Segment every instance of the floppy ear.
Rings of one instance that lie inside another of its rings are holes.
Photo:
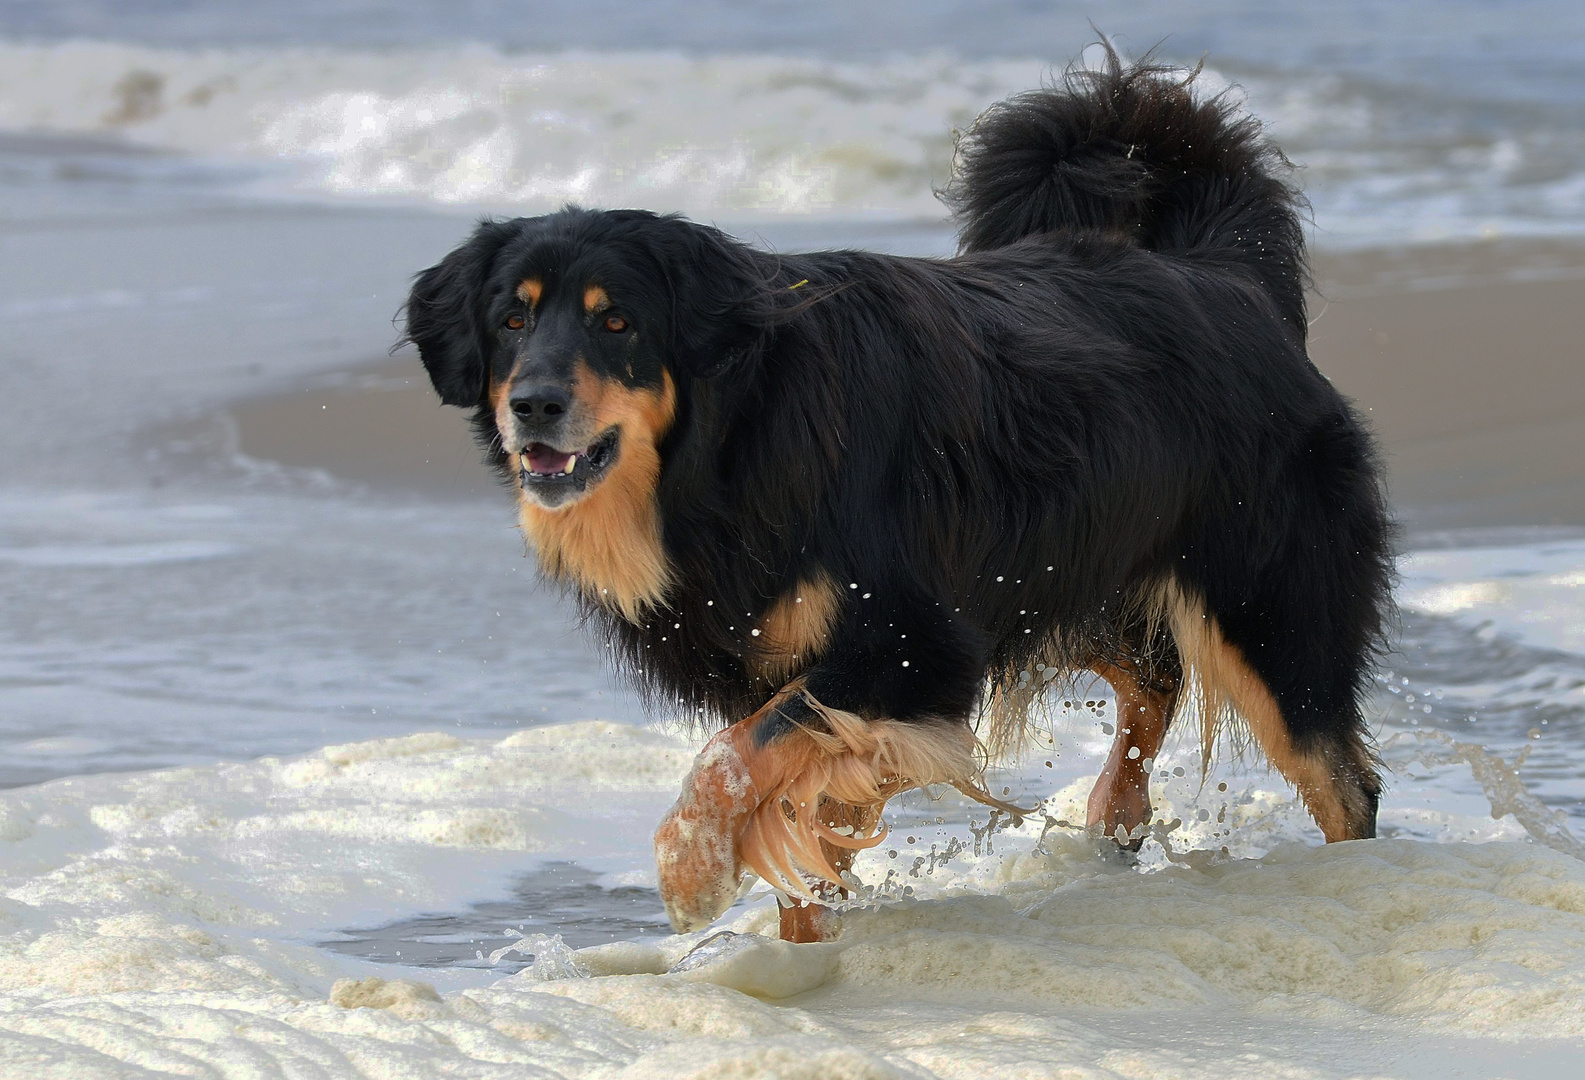
[[[407,302],[404,340],[415,344],[434,387],[445,405],[472,406],[479,404],[485,394],[485,374],[489,356],[488,329],[483,323],[490,298],[484,292],[497,253],[515,230],[512,223],[482,221],[468,241],[445,257],[440,263],[418,274]]]
[[[679,370],[695,378],[706,379],[717,376],[758,351],[776,315],[763,269],[757,266],[750,250],[714,228],[674,218],[666,220],[673,230],[664,261],[672,293],[672,360]]]

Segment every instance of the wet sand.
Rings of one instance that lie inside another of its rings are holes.
[[[465,411],[439,403],[412,349],[395,356],[338,378],[317,380],[299,390],[245,401],[234,406],[239,450],[249,456],[301,468],[323,469],[339,479],[376,487],[394,487],[420,490],[429,496],[470,497],[500,489],[489,469],[484,468]]]
[[[1411,533],[1445,528],[1585,524],[1585,247],[1487,244],[1385,254],[1375,253],[1317,259],[1317,296],[1312,304],[1311,355],[1318,367],[1366,412],[1386,452],[1391,500]]]
[[[1311,354],[1318,367],[1363,410],[1380,438],[1388,463],[1391,498],[1410,535],[1444,529],[1525,525],[1585,525],[1585,245],[1497,242],[1396,251],[1322,255],[1316,259],[1316,293],[1312,303]],[[469,497],[493,490],[460,411],[438,405],[411,351],[289,393],[243,402],[234,408],[241,450],[250,456],[324,470],[355,483],[423,489],[432,494]]]

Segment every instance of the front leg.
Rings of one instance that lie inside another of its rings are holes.
[[[820,704],[797,679],[757,712],[717,734],[705,745],[683,785],[683,791],[655,833],[659,888],[673,927],[682,932],[707,926],[732,904],[744,874],[751,871],[789,897],[812,903],[834,899],[844,887],[842,876],[856,851],[879,844],[885,836],[879,813],[891,795],[912,785],[955,779],[920,757],[912,738],[899,741],[896,723],[870,723]],[[972,736],[965,727],[950,750],[956,761],[946,772],[972,776]],[[792,917],[787,929],[796,937],[813,933],[814,913]]]
[[[758,844],[754,852],[766,866],[753,868],[744,847],[756,819],[770,811],[785,813],[779,808],[793,781],[809,772],[816,759],[814,739],[803,735],[792,718],[810,718],[813,712],[801,701],[802,683],[788,685],[757,712],[719,732],[705,745],[685,780],[679,798],[657,828],[655,839],[659,889],[673,927],[681,933],[708,925],[732,904],[744,874],[751,868],[772,883],[778,881],[773,862]],[[785,829],[788,843],[796,843],[808,829]],[[756,837],[766,832],[761,825],[752,829]],[[790,870],[781,876],[797,876]]]
[[[813,880],[805,873],[804,878],[818,899],[812,900],[794,898],[780,907],[780,937],[789,942],[805,943],[834,939],[840,930],[840,919],[831,905],[850,896],[848,888],[825,880]],[[840,802],[829,796],[822,796],[816,811],[819,821],[841,835],[852,838],[868,837],[863,846],[872,846],[888,834],[880,816],[883,806],[856,806]],[[845,882],[860,847],[838,846],[823,837],[818,843],[822,854]]]
[[[856,851],[880,843],[885,834],[879,815],[889,797],[912,787],[948,782],[979,800],[1000,805],[981,789],[978,744],[966,720],[983,677],[983,655],[970,634],[933,604],[909,610],[894,603],[876,611],[847,612],[824,658],[754,714],[719,733],[705,746],[655,837],[660,891],[673,925],[679,932],[707,926],[731,905],[744,875],[751,871],[788,896],[815,905],[842,895],[842,876]],[[797,907],[783,917],[783,934],[792,941],[829,937],[835,922],[820,911]]]

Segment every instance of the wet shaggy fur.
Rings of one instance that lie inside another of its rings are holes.
[[[596,376],[636,393],[674,382],[674,413],[652,436],[660,465],[650,488],[623,497],[650,500],[664,577],[659,594],[623,606],[596,579],[568,581],[633,678],[655,701],[701,721],[739,721],[796,678],[825,710],[907,724],[973,724],[989,704],[1006,743],[1042,673],[1119,665],[1171,699],[1200,675],[1188,637],[1215,642],[1218,667],[1264,685],[1264,748],[1308,762],[1313,782],[1332,786],[1347,820],[1330,839],[1373,834],[1378,783],[1358,702],[1388,606],[1390,533],[1372,443],[1353,410],[1307,359],[1302,229],[1281,156],[1228,100],[1196,96],[1191,75],[1112,61],[991,108],[963,138],[948,197],[961,224],[961,254],[941,261],[845,251],[775,256],[673,215],[571,208],[542,217],[486,222],[456,251],[416,280],[406,328],[444,402],[471,408],[494,465],[515,485],[519,466],[503,454],[492,394],[509,386],[542,330],[531,322],[559,286],[570,296],[597,285],[632,325],[624,353],[578,354]],[[544,283],[525,338],[499,330],[528,278]],[[781,730],[820,723],[818,711],[791,695]],[[807,618],[795,606],[806,589],[821,609]]]

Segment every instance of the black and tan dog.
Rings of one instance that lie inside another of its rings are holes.
[[[677,217],[571,208],[542,217],[488,222],[414,284],[406,326],[443,401],[471,409],[490,460],[519,492],[522,525],[545,573],[570,585],[651,699],[700,721],[723,720],[656,836],[661,892],[677,929],[702,927],[724,912],[750,869],[792,895],[831,895],[856,849],[879,841],[885,800],[906,787],[948,782],[989,801],[977,782],[985,755],[1018,741],[1027,711],[1053,673],[1097,672],[1117,689],[1121,720],[1115,746],[1089,801],[1090,824],[1136,844],[1149,818],[1148,768],[1176,711],[1195,700],[1208,748],[1221,720],[1234,717],[1301,796],[1329,841],[1373,836],[1379,784],[1358,702],[1389,603],[1389,533],[1372,444],[1350,407],[1307,360],[1302,232],[1280,154],[1225,99],[1198,99],[1184,73],[1111,62],[991,108],[962,140],[950,196],[961,223],[961,255],[940,261],[846,251],[774,256]],[[824,932],[815,908],[784,913],[784,934],[805,939]]]

